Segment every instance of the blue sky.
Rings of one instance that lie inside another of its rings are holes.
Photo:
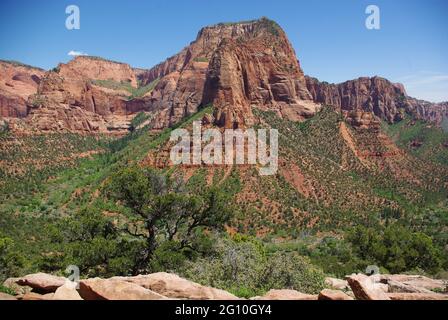
[[[77,51],[128,63],[133,66],[148,68],[176,53],[195,38],[199,29],[203,26],[220,22],[247,20],[266,16],[277,21],[286,31],[295,49],[305,73],[329,82],[340,82],[362,76],[381,76],[404,83],[410,95],[432,101],[448,100],[448,0],[315,0],[311,1],[289,0],[186,0],[156,1],[130,0],[126,1],[84,0],[0,0],[0,59],[11,59],[48,69],[71,59],[69,51]],[[377,5],[381,11],[381,30],[368,30],[365,26],[365,9],[370,4]],[[66,30],[65,25],[66,15],[65,8],[72,4],[79,6],[81,15],[81,30]]]

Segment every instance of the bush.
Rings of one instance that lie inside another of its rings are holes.
[[[431,238],[425,234],[420,232],[413,232],[403,226],[397,225],[391,225],[381,230],[362,227],[358,227],[348,233],[347,240],[352,244],[356,254],[363,259],[384,268],[393,273],[400,273],[420,268],[431,273],[435,273],[440,270],[442,263],[441,254],[439,250],[433,243]]]
[[[308,259],[301,256],[295,252],[277,252],[269,256],[266,252],[266,247],[259,241],[250,237],[238,235],[232,239],[226,238],[217,238],[214,254],[201,258],[194,262],[188,262],[185,269],[181,272],[184,277],[203,284],[223,289],[245,298],[261,295],[271,289],[294,289],[306,293],[316,293],[324,288],[324,275],[321,270],[311,265]]]
[[[23,259],[15,249],[14,246],[14,241],[7,237],[3,237],[0,233],[0,282],[2,282],[9,277],[19,276],[20,272],[23,267]]]
[[[273,289],[293,289],[305,293],[316,294],[325,288],[325,276],[321,269],[312,265],[310,261],[307,257],[300,256],[297,252],[283,252],[279,251],[268,258],[268,262],[265,268],[263,279],[266,290]]]

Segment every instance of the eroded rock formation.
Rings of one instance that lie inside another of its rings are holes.
[[[411,114],[417,119],[421,119],[440,124],[445,116],[448,114],[448,108],[447,103],[436,104],[416,99],[408,96],[403,85],[398,83],[393,83],[381,77],[363,77],[338,84],[332,84],[325,82],[321,82],[315,78],[306,76],[306,85],[315,102],[333,106],[339,110],[348,112],[355,111],[361,111],[373,113],[378,117],[390,123],[398,122],[403,119],[405,113]]]

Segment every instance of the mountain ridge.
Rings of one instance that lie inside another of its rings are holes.
[[[19,99],[14,96],[14,87],[7,87],[8,79],[0,79],[8,90],[0,90],[1,114],[9,122],[12,129],[23,133],[64,131],[88,133],[125,134],[130,126],[131,119],[141,112],[152,113],[152,128],[158,130],[172,126],[183,118],[196,112],[202,106],[213,103],[217,108],[215,118],[217,124],[227,127],[234,127],[250,125],[256,122],[251,111],[253,106],[275,110],[280,115],[296,121],[302,121],[316,113],[320,108],[319,104],[333,105],[337,110],[371,112],[381,119],[393,123],[403,118],[403,112],[440,125],[448,109],[446,103],[435,104],[408,97],[403,86],[378,77],[369,78],[363,77],[336,85],[318,81],[304,74],[295,53],[283,29],[275,22],[266,18],[233,23],[221,23],[204,27],[198,33],[196,39],[178,53],[148,70],[133,68],[127,64],[97,57],[81,56],[40,75],[42,82],[35,88],[35,92]],[[129,93],[133,88],[139,92],[138,96]],[[15,83],[20,86],[20,77]]]

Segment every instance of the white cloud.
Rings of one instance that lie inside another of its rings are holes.
[[[444,74],[439,72],[433,72],[423,71],[415,74],[409,75],[394,79],[394,82],[398,82],[403,83],[409,96],[433,102],[437,102],[448,101],[448,74]]]
[[[88,54],[81,51],[78,51],[72,50],[68,52],[68,55],[71,56],[87,56]]]

